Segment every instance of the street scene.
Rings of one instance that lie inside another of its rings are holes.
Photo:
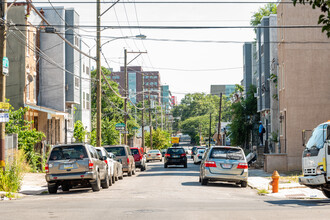
[[[330,0],[254,0],[230,1],[212,0],[208,1],[114,0],[110,1],[92,0],[1,0],[0,15],[0,140],[0,219],[206,219],[260,219],[271,218],[296,219],[330,219],[330,95],[328,91],[330,79]]]

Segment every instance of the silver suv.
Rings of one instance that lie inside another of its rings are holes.
[[[206,151],[201,163],[200,168],[200,176],[199,180],[202,185],[206,185],[210,181],[218,181],[233,182],[237,184],[241,184],[242,187],[247,187],[248,173],[248,165],[242,148],[238,147],[217,146],[213,146]]]
[[[101,187],[104,188],[109,188],[109,178],[105,161],[106,158],[100,157],[93,146],[86,144],[66,144],[64,145],[57,145],[53,147],[49,156],[45,167],[46,173],[46,180],[48,184],[48,190],[50,194],[57,193],[58,188],[60,185],[63,191],[68,191],[74,187],[92,187],[92,191],[99,191]]]
[[[135,174],[135,161],[131,151],[130,147],[126,145],[104,145],[106,146],[102,146],[106,149],[107,152],[112,153],[116,156],[117,160],[121,161],[122,165],[123,172],[126,172],[128,176],[136,175]]]

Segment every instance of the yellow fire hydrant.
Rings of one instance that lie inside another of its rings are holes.
[[[272,175],[272,179],[273,179],[270,183],[271,186],[272,184],[272,193],[278,193],[279,183],[279,177],[280,177],[279,173],[275,170]]]

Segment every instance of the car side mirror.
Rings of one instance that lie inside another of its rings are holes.
[[[330,126],[327,126],[326,140],[330,140]]]
[[[104,161],[108,158],[106,156],[102,156],[101,159],[103,161]]]

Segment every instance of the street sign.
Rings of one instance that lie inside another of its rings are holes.
[[[125,124],[123,123],[118,123],[115,125],[115,129],[118,130],[124,130],[125,128]]]
[[[135,130],[138,130],[138,127],[134,127],[131,129]]]
[[[8,110],[10,105],[9,104],[9,103],[0,102],[0,109],[3,109]]]
[[[128,134],[130,132],[126,131],[120,131],[120,133],[124,134]]]
[[[7,76],[9,72],[9,61],[7,57],[3,57],[3,75]]]
[[[0,113],[0,122],[9,122],[9,113]]]

